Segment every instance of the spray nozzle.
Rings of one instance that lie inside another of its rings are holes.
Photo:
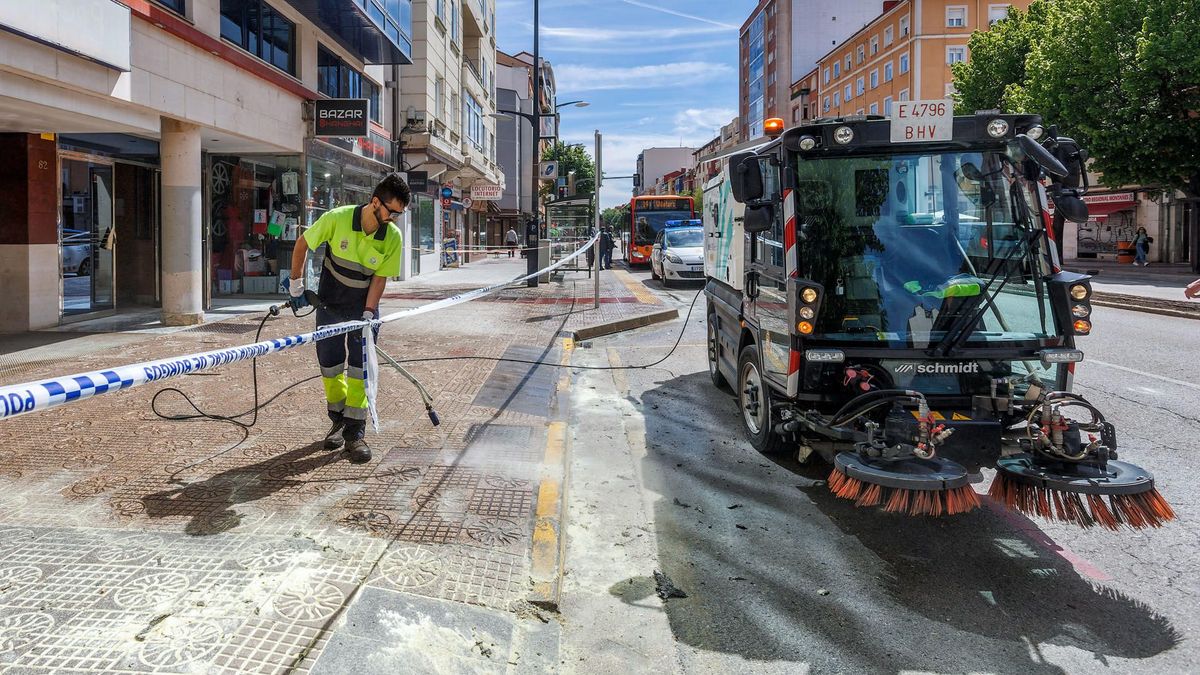
[[[440,426],[440,419],[437,413],[432,407],[427,407],[427,414],[433,426]]]

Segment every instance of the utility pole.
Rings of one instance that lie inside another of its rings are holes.
[[[596,129],[594,133],[595,145],[594,156],[595,160],[594,175],[594,196],[595,200],[593,221],[595,234],[599,235],[601,228],[601,203],[600,199],[602,180],[602,159],[601,155],[602,139],[600,132]],[[593,309],[599,309],[601,259],[599,237],[594,244],[594,268],[593,272],[594,282],[594,296]]]
[[[531,201],[532,219],[527,225],[526,243],[527,261],[527,274],[531,275],[527,282],[527,287],[537,287],[539,282],[536,273],[539,269],[538,248],[540,233],[540,212],[539,203],[540,181],[539,156],[541,111],[540,98],[541,90],[540,81],[539,22],[539,0],[533,0],[533,31],[532,100],[533,104],[531,162],[530,170],[531,180]]]

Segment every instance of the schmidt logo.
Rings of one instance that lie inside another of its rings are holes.
[[[917,363],[909,362],[898,364],[894,369],[895,374],[977,374],[981,371],[978,362],[960,363]]]

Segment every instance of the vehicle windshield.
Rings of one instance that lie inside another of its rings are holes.
[[[692,217],[691,212],[686,210],[652,211],[637,210],[634,216],[635,221],[634,232],[634,244],[646,246],[652,245],[660,231],[662,231],[669,220],[686,220]]]
[[[1037,252],[1042,246],[1042,233],[1035,226],[1034,198],[1011,158],[1005,152],[891,155],[795,161],[800,274],[824,286],[826,294],[814,337],[867,342],[885,342],[894,347],[977,347],[1001,341],[1042,340],[1056,336],[1043,275],[1048,271]]]
[[[684,229],[675,229],[669,230],[664,234],[665,243],[668,248],[700,247],[703,245],[703,231],[698,228],[688,228]]]

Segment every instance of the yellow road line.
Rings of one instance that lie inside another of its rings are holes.
[[[543,459],[544,469],[548,474],[538,484],[534,529],[532,536],[530,575],[534,581],[530,601],[557,609],[560,586],[564,544],[563,537],[563,484],[567,470],[564,465],[568,431],[566,421],[558,420],[549,423],[545,450]],[[570,338],[563,338],[560,363],[565,366],[569,365],[575,342]],[[565,368],[558,384],[559,395],[565,394],[570,388],[570,370]]]

